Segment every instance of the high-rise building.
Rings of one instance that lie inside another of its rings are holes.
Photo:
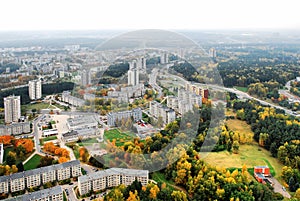
[[[146,68],[146,58],[142,57],[138,59],[137,63],[138,63],[137,67],[141,70],[145,70]]]
[[[42,84],[40,80],[32,80],[34,81],[29,81],[29,96],[31,100],[36,100],[42,98]]]
[[[165,64],[169,63],[168,53],[165,53],[165,52],[161,54],[160,58],[160,62],[161,64]]]
[[[20,96],[16,96],[12,95],[14,96],[9,96],[4,98],[4,102],[5,118],[5,123],[7,123],[18,122],[18,121],[21,116],[20,98]]]
[[[139,70],[136,68],[132,69],[131,68],[128,72],[128,85],[130,85],[135,86],[139,84]]]
[[[212,58],[216,58],[216,53],[217,55],[216,50],[215,48],[211,48],[209,51],[209,56]]]
[[[81,73],[81,84],[82,86],[86,86],[91,84],[91,74],[90,70],[84,69]]]

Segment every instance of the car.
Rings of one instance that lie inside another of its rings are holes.
[[[286,188],[284,187],[282,187],[282,190],[286,192]]]

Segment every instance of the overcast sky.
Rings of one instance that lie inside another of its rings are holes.
[[[115,29],[143,29],[147,28],[166,29],[251,29],[255,28],[266,29],[273,28],[277,29],[281,28],[296,29],[300,29],[300,23],[299,0],[205,0],[186,0],[182,1],[170,0],[71,0],[1,0],[0,7],[0,31],[19,30],[66,30]]]

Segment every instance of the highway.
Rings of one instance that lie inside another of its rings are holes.
[[[249,95],[249,94],[246,93],[233,88],[227,88],[223,86],[209,84],[193,83],[194,84],[200,86],[207,87],[205,88],[211,89],[229,92],[233,93],[240,97],[245,99],[258,101],[261,104],[265,106],[269,106],[275,108],[283,110],[287,114],[294,116],[300,116],[300,115],[299,115],[293,111],[275,104],[271,103],[265,101]],[[166,68],[163,68],[159,70],[161,71],[161,73],[163,69],[165,74],[166,72],[167,74],[167,76],[173,78],[174,82],[178,82],[180,81],[184,83],[184,86],[187,82],[188,84],[188,81],[181,77],[176,75],[170,74],[168,73]],[[149,78],[149,83],[152,83],[154,87],[155,86],[161,87],[156,83],[156,78],[158,75],[158,69],[156,70],[154,69],[151,74]],[[182,83],[178,83],[178,87],[180,85],[182,86],[183,84]],[[291,85],[289,83],[288,81],[287,85]]]

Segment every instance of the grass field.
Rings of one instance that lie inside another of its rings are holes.
[[[250,137],[252,137],[253,139],[254,134],[251,129],[251,126],[249,125],[244,121],[243,121],[236,119],[230,119],[226,121],[227,127],[228,125],[229,130],[231,130],[235,132],[237,132],[241,134],[245,133],[245,136]]]
[[[41,146],[42,145],[45,143],[45,142],[53,140],[56,140],[58,138],[55,136],[51,136],[44,138],[40,139]]]
[[[123,142],[132,141],[134,139],[135,135],[132,133],[121,133],[118,129],[115,129],[111,130],[105,131],[104,137],[106,140],[113,141],[111,140],[116,139],[116,146],[121,146],[125,143]]]
[[[248,88],[246,87],[242,87],[236,86],[233,88],[235,88],[240,91],[245,92],[249,91],[248,90]]]
[[[172,190],[174,190],[174,187],[172,187],[176,184],[172,181],[170,181],[166,179],[164,174],[159,172],[154,172],[152,175],[152,179],[157,182],[166,183],[167,186]]]
[[[89,139],[83,140],[77,144],[80,146],[84,146],[89,144],[98,143],[97,139],[95,138],[91,138]]]
[[[22,110],[27,111],[27,110],[38,109],[36,110],[46,109],[50,106],[48,105],[50,104],[42,102],[40,103],[31,104],[23,105],[21,106]]]
[[[24,166],[24,170],[29,170],[37,168],[39,164],[42,157],[43,156],[41,156],[37,154],[35,154]]]
[[[218,152],[214,152],[208,153],[206,157],[203,158],[206,162],[214,166],[221,166],[227,168],[241,168],[245,164],[248,168],[252,168],[255,166],[264,165],[268,165],[273,176],[274,176],[279,179],[283,165],[279,163],[279,161],[271,156],[270,152],[260,147],[256,144],[251,144],[253,145],[240,145],[239,154],[236,154],[230,153],[226,151]]]

